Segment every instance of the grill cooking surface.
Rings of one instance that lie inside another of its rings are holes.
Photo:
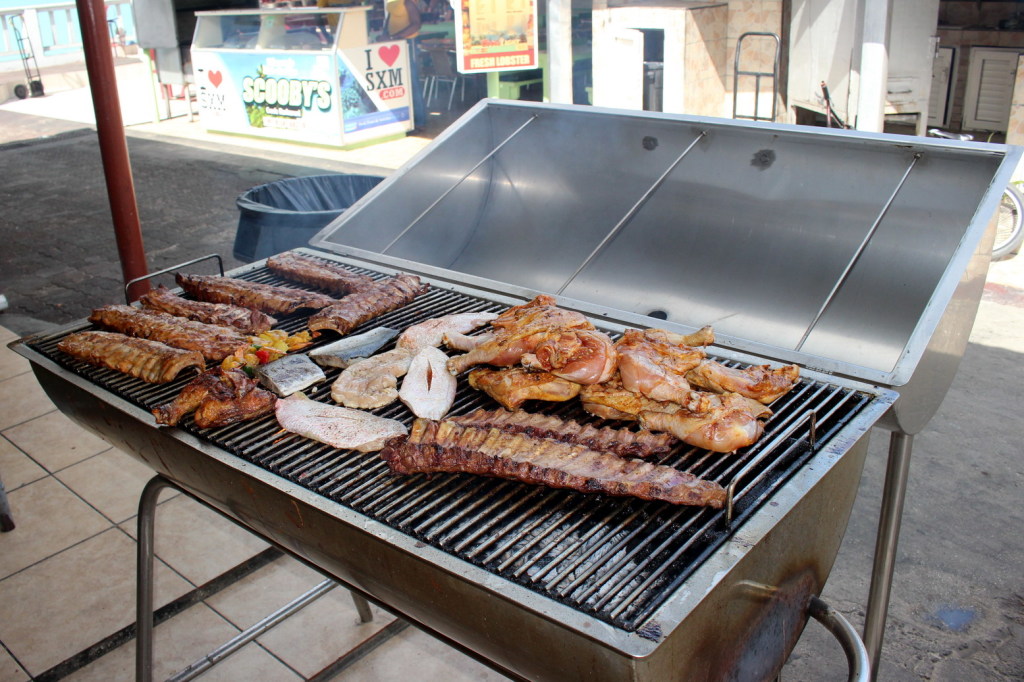
[[[197,429],[189,415],[179,427],[279,476],[472,564],[621,628],[644,635],[643,621],[767,498],[814,455],[814,444],[827,440],[871,401],[871,396],[843,387],[806,379],[771,406],[774,413],[758,443],[734,456],[711,453],[682,444],[656,461],[735,487],[733,519],[727,523],[726,511],[675,506],[665,503],[580,493],[464,474],[393,476],[377,454],[340,450],[281,430],[273,415],[217,429]],[[172,400],[195,375],[186,373],[170,384],[153,386],[119,373],[80,363],[55,349],[63,334],[33,338],[28,346],[122,398],[146,410]],[[432,287],[429,293],[352,331],[353,335],[381,325],[399,329],[446,313],[503,310],[508,306],[479,297]],[[463,414],[479,407],[493,408],[497,406],[487,395],[469,388],[463,377],[451,414]],[[585,422],[598,422],[573,401],[566,403],[527,403],[524,408]],[[330,385],[341,370],[327,368],[328,381],[306,391],[309,397],[331,404]],[[242,279],[295,287],[262,267],[240,275]],[[398,402],[374,412],[410,424],[414,416]],[[308,315],[279,316],[279,327],[293,333],[304,329]],[[318,346],[335,340],[337,335],[325,334]],[[381,273],[361,271],[377,278]]]

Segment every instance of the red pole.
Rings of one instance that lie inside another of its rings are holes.
[[[124,283],[148,274],[134,187],[116,84],[116,79],[105,8],[103,0],[76,0],[81,30],[87,70],[95,113],[100,150]],[[147,279],[132,285],[128,293],[130,300],[135,300],[151,288]]]

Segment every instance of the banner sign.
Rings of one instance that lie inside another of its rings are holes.
[[[461,0],[461,11],[456,13],[456,34],[460,38],[456,41],[458,69],[463,73],[521,70],[539,68],[538,52],[536,0]]]
[[[324,145],[341,146],[411,129],[411,86],[409,82],[408,42],[399,41],[391,44],[369,45],[326,54],[305,54],[274,52],[193,50],[193,66],[200,118],[207,129]]]
[[[342,50],[337,53],[340,88],[340,96],[343,130],[347,145],[359,139],[379,136],[379,127],[399,123],[402,130],[412,129],[412,88],[416,86],[411,81],[409,42],[403,41],[375,44]]]

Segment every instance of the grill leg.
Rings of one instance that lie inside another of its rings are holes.
[[[156,502],[162,489],[170,485],[169,481],[159,474],[148,482],[141,494],[137,521],[137,603],[136,624],[137,628],[136,647],[136,682],[152,682],[154,614],[153,604],[154,548]]]
[[[361,623],[370,623],[373,619],[373,614],[368,601],[361,595],[351,591],[351,596],[359,615]]]
[[[9,532],[14,530],[15,525],[5,489],[2,480],[0,480],[0,532]]]
[[[871,680],[877,679],[877,675],[894,570],[895,556],[906,491],[913,440],[913,436],[893,431],[890,440],[889,455],[879,520],[879,525],[874,556],[874,562],[864,626],[864,641],[871,664]]]

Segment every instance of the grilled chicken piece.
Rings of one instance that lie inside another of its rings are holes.
[[[412,359],[399,392],[399,399],[418,417],[433,419],[441,419],[451,407],[455,398],[457,386],[456,378],[448,372],[446,365],[447,357],[444,352],[428,345],[418,352]]]
[[[368,276],[356,273],[341,265],[293,252],[286,252],[267,258],[266,265],[271,271],[289,280],[321,289],[340,297],[354,292],[373,284],[373,279]]]
[[[233,328],[243,333],[255,335],[268,331],[277,323],[275,319],[256,310],[227,304],[187,300],[175,294],[165,287],[161,286],[145,294],[139,300],[144,308],[158,311],[204,323]]]
[[[712,326],[704,326],[696,332],[686,335],[682,335],[661,329],[649,329],[645,331],[652,332],[658,338],[678,346],[691,346],[695,347],[712,345],[715,340],[714,332]]]
[[[247,337],[234,329],[199,322],[161,312],[139,309],[132,306],[114,304],[95,309],[89,317],[91,322],[127,335],[158,341],[177,348],[198,351],[208,360],[220,361],[232,354],[241,346],[249,346]]]
[[[474,365],[485,364],[508,367],[518,364],[525,354],[531,353],[544,341],[557,339],[560,334],[577,330],[594,330],[593,325],[581,314],[556,307],[552,296],[540,295],[528,303],[508,309],[490,323],[494,334],[473,347],[467,354],[450,358],[448,365],[450,371],[457,375]]]
[[[347,296],[341,301],[319,311],[310,318],[308,325],[310,330],[332,330],[344,335],[363,323],[407,304],[419,296],[429,291],[429,285],[422,284],[418,277],[404,273],[375,282],[371,285]]]
[[[399,421],[381,417],[365,412],[322,403],[306,398],[301,392],[276,402],[275,413],[279,424],[286,430],[341,449],[353,449],[363,452],[380,450],[386,440],[408,433],[406,427]]]
[[[694,368],[687,372],[686,376],[692,384],[717,393],[734,392],[768,405],[792,389],[799,380],[799,368],[795,365],[788,365],[772,369],[770,365],[753,366],[746,368],[731,368],[711,360],[704,360]]]
[[[582,314],[557,307],[555,297],[548,295],[538,295],[531,301],[522,305],[509,308],[490,323],[493,328],[501,332],[505,332],[522,329],[556,328],[571,329],[594,329],[593,324]]]
[[[398,398],[397,379],[405,375],[408,370],[413,357],[412,353],[405,349],[394,349],[353,363],[340,374],[331,387],[331,396],[334,401],[348,407],[364,409],[375,409],[389,404]]]
[[[431,319],[408,328],[399,336],[396,346],[416,352],[428,346],[439,347],[449,334],[456,338],[461,335],[474,330],[495,319],[498,314],[489,312],[473,312],[453,314]]]
[[[462,472],[510,479],[553,487],[665,501],[675,504],[698,505],[721,508],[727,494],[717,483],[700,479],[676,469],[590,450],[583,446],[509,433],[496,429],[478,429],[459,425],[447,420],[438,422],[416,419],[409,435],[388,440],[380,455],[394,473],[405,474],[424,472]]]
[[[637,421],[641,412],[671,412],[679,409],[679,405],[671,402],[656,401],[645,396],[625,389],[616,378],[608,382],[583,387],[580,393],[580,398],[584,410],[596,416],[606,419]],[[700,399],[699,395],[691,395],[691,401]]]
[[[770,416],[771,411],[756,401],[734,393],[712,395],[705,408],[699,411],[692,411],[684,407],[672,412],[643,411],[639,414],[641,426],[648,429],[668,432],[690,445],[716,452],[731,452],[755,443],[763,431],[763,425],[759,418]]]
[[[273,394],[258,387],[257,383],[240,369],[224,370],[218,367],[203,373],[184,387],[180,394],[170,403],[154,408],[152,412],[158,424],[174,426],[187,414],[194,411],[194,422],[201,428],[219,427],[255,418],[273,410],[276,398]]]
[[[447,420],[463,426],[488,429],[495,428],[513,434],[519,433],[535,438],[546,438],[576,445],[581,445],[593,450],[607,452],[626,457],[647,457],[667,453],[679,441],[669,433],[656,433],[646,430],[634,431],[625,428],[599,427],[588,424],[584,425],[572,420],[563,420],[557,417],[521,411],[491,410],[480,408],[466,415],[451,417]]]
[[[467,352],[481,344],[492,340],[496,337],[493,331],[487,332],[475,335],[469,335],[456,332],[446,332],[443,337],[443,342],[445,346],[452,349]]]
[[[618,365],[622,386],[626,389],[658,401],[686,402],[690,397],[691,389],[686,377],[687,372],[697,366],[707,355],[699,348],[675,342],[686,337],[655,329],[641,330],[629,329],[615,345],[618,356]]]
[[[85,331],[69,335],[58,343],[57,348],[79,360],[124,373],[149,383],[166,383],[172,380],[186,367],[195,367],[201,372],[206,364],[200,352],[181,350],[156,341],[131,337],[118,333],[98,331]]]
[[[615,346],[610,338],[604,333],[594,330],[571,330],[544,339],[536,345],[532,353],[524,354],[521,359],[522,365],[529,369],[549,372],[560,378],[584,385],[597,384],[608,380],[615,372],[618,360]]]
[[[288,314],[300,309],[321,309],[338,302],[336,299],[324,294],[297,289],[276,286],[219,276],[184,275],[178,274],[175,281],[188,293],[201,301],[229,304],[261,311],[270,314]]]
[[[507,409],[515,410],[528,400],[537,400],[557,402],[564,402],[579,395],[581,388],[580,384],[559,378],[550,373],[529,371],[520,366],[503,370],[480,368],[473,370],[468,376],[469,385],[475,389],[482,390]]]

